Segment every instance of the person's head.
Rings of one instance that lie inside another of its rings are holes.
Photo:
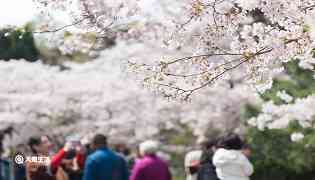
[[[241,150],[243,147],[243,142],[239,136],[239,135],[233,133],[229,133],[229,134],[225,136],[220,140],[219,147],[230,150]]]
[[[136,158],[141,158],[142,156],[140,152],[140,145],[137,145],[135,148],[135,152]]]
[[[97,134],[93,137],[91,146],[93,150],[97,149],[102,148],[107,148],[107,139],[105,135],[99,134]]]
[[[245,144],[244,146],[243,144],[242,150],[243,154],[248,157],[250,157],[252,153],[251,146],[249,144]]]
[[[212,157],[215,151],[216,151],[216,148],[217,140],[215,139],[211,140],[209,140],[205,145],[205,147],[202,152],[201,159],[200,157],[200,161],[203,165],[203,163],[211,162],[212,161]]]
[[[151,140],[147,140],[149,141],[146,141],[142,143],[139,145],[139,149],[141,156],[149,155],[153,155],[156,154],[157,150],[158,152],[158,146],[159,148],[158,142]]]
[[[205,150],[210,150],[214,152],[216,150],[217,146],[218,139],[217,141],[217,139],[210,139],[212,140],[208,140],[205,144]]]
[[[126,156],[129,156],[131,153],[131,151],[127,146],[123,151],[122,153]]]
[[[30,138],[28,144],[32,152],[35,154],[49,155],[49,152],[52,146],[52,144],[47,136],[39,136],[37,137],[35,136]]]
[[[128,156],[130,154],[130,150],[128,148],[126,144],[122,143],[118,143],[117,145],[116,143],[114,150],[115,148],[115,151],[124,155]]]
[[[206,136],[202,136],[198,138],[196,142],[197,148],[198,149],[202,149],[202,150],[206,148],[208,142],[208,138],[204,137]]]
[[[75,158],[77,153],[75,149],[70,149],[70,150],[66,152],[64,159],[71,160]]]

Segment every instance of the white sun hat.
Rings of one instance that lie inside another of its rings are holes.
[[[145,141],[139,145],[139,149],[141,154],[143,155],[150,154],[155,154],[159,149],[159,143],[156,141],[150,140],[146,140],[148,141]]]

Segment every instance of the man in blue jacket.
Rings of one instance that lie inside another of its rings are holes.
[[[120,156],[114,152],[108,149],[107,144],[107,139],[104,135],[98,134],[94,136],[92,143],[92,148],[96,151],[89,155],[88,157],[85,164],[83,180],[128,180],[129,177],[127,165],[124,159]]]

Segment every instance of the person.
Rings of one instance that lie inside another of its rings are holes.
[[[127,165],[124,159],[108,148],[106,135],[98,134],[93,137],[91,146],[95,151],[91,154],[88,157],[85,164],[84,171],[83,180],[128,180],[128,172]]]
[[[130,180],[171,180],[171,175],[170,171],[166,162],[159,158],[156,154],[158,150],[158,143],[155,141],[149,140],[140,144],[139,149],[140,153],[142,157],[139,161],[137,161],[132,171],[131,175]]]
[[[139,146],[136,146],[129,157],[129,159],[127,161],[128,168],[129,172],[131,172],[137,162],[141,160],[141,154],[140,156]]]
[[[115,152],[119,155],[124,158],[127,163],[128,170],[131,170],[134,164],[134,160],[135,160],[133,155],[132,155],[130,150],[127,146],[126,144],[122,143],[117,143],[114,148]]]
[[[220,180],[249,180],[249,178],[253,172],[253,167],[249,160],[247,158],[243,153],[242,150],[243,146],[243,142],[237,134],[231,133],[229,134],[223,138],[220,144],[220,148],[216,151],[213,157],[213,163],[216,168],[216,171],[218,176]]]
[[[115,152],[116,152],[125,158],[126,158],[130,155],[130,151],[126,144],[122,143],[117,143],[114,148]]]
[[[214,154],[216,150],[216,145],[217,141],[215,140],[210,140],[212,141],[208,141],[208,143],[204,146],[206,146],[202,152],[202,154],[200,160],[200,165],[197,176],[197,180],[218,180],[215,167],[212,162],[212,159]]]
[[[14,164],[13,168],[14,176],[14,180],[26,180],[26,169],[24,165],[22,165]]]
[[[56,175],[57,176],[57,180],[81,180],[82,178],[83,171],[84,165],[85,156],[83,148],[81,145],[79,145],[74,148],[76,149],[72,149],[66,153],[65,158],[64,156],[59,167],[58,168]]]
[[[65,155],[70,149],[71,145],[67,142],[66,144],[56,155],[52,156],[51,160],[47,163],[48,162],[26,162],[26,174],[27,180],[55,180],[56,178],[55,174],[56,174],[59,166],[62,160]],[[37,137],[35,136],[30,138],[28,144],[33,154],[32,156],[39,157],[43,157],[50,158],[50,154],[52,146],[52,144],[49,138],[49,137],[44,135],[44,136]]]
[[[184,163],[186,175],[186,180],[197,180],[197,176],[199,169],[200,165],[200,161],[202,153],[202,150],[195,150],[188,152],[185,157],[185,161]]]
[[[250,158],[252,153],[252,149],[250,145],[249,144],[245,144],[244,146],[243,144],[242,153],[248,158]]]
[[[55,180],[55,177],[49,172],[49,168],[47,164],[45,164],[38,162],[26,162],[26,176],[27,180],[44,180],[42,179],[49,180]],[[33,154],[32,156],[43,157],[49,157],[50,147],[51,149],[51,143],[48,137],[46,136],[41,136],[39,137],[31,137],[29,140],[28,144]]]
[[[26,168],[24,164],[20,164],[14,163],[13,168],[14,180],[26,180]],[[23,144],[18,144],[16,148],[16,153],[15,151],[14,155],[21,155],[24,153],[22,152],[27,152],[27,146]],[[13,161],[15,161],[14,159]]]

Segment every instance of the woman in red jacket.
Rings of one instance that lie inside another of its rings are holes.
[[[70,142],[69,142],[65,144],[65,145],[56,155],[52,156],[50,161],[48,164],[40,162],[26,162],[26,168],[27,180],[56,180],[55,174],[57,173],[58,169],[61,165],[62,161],[73,146]],[[33,153],[33,156],[50,158],[49,157],[49,153],[52,146],[51,142],[47,136],[43,136],[39,137],[31,137],[28,144]],[[83,153],[78,153],[76,157],[78,162],[78,164],[82,169],[84,166],[84,162],[85,158]]]

